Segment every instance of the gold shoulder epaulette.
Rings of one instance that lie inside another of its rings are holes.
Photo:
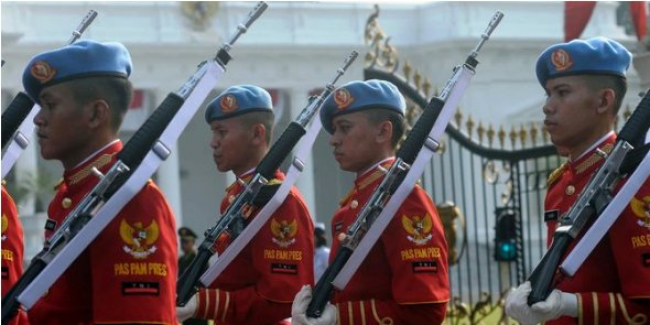
[[[64,182],[64,178],[61,178],[61,179],[57,181],[53,187],[54,191],[57,191],[61,186]]]
[[[339,206],[344,206],[353,193],[354,193],[355,189],[353,188],[339,201]]]
[[[550,174],[548,178],[546,184],[548,189],[551,185],[552,185],[557,181],[559,180],[567,166],[568,162],[565,162],[561,165]]]

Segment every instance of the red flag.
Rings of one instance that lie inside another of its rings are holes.
[[[638,40],[642,40],[647,33],[647,18],[646,1],[631,1],[630,4],[630,12],[632,20],[636,33]]]
[[[590,19],[596,4],[596,1],[565,1],[564,6],[564,25],[565,43],[580,37]]]

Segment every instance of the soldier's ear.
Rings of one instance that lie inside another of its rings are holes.
[[[88,104],[89,114],[89,119],[88,121],[91,128],[96,128],[106,124],[110,124],[110,108],[108,104],[105,100],[100,99],[92,101]]]
[[[378,131],[376,139],[377,139],[377,142],[382,143],[387,141],[390,142],[392,137],[393,130],[393,126],[391,122],[389,120],[385,120],[385,121],[380,122],[377,127],[378,127]]]
[[[616,94],[614,90],[610,88],[600,89],[599,94],[597,112],[602,114],[608,111],[614,112],[615,110],[614,108],[616,100]]]
[[[252,132],[251,137],[252,141],[256,144],[261,143],[266,143],[266,137],[267,131],[265,126],[261,123],[256,123],[258,124],[253,125],[251,132]]]

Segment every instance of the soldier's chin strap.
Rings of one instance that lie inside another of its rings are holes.
[[[560,270],[567,276],[572,277],[578,270],[612,226],[644,183],[647,181],[650,174],[650,152],[646,152],[645,156],[634,172],[628,177],[626,182],[601,214],[597,217],[595,222],[588,230],[583,237],[569,254],[560,266]],[[650,137],[645,137],[647,141]]]
[[[124,184],[117,190],[97,213],[84,227],[52,260],[46,267],[18,297],[18,299],[26,309],[30,309],[49,289],[52,285],[119,212],[143,187],[160,165],[167,157],[171,151],[167,150],[167,155],[159,155],[157,148],[173,148],[178,138],[210,92],[216,86],[217,82],[225,72],[224,68],[211,60],[206,62],[206,72],[196,86],[162,134],[153,150],[149,151],[142,162]]]
[[[304,168],[304,162],[310,153],[316,138],[322,126],[320,118],[315,118],[312,123],[306,135],[300,141],[300,145],[284,180],[279,188],[268,202],[228,247],[215,263],[210,266],[200,279],[201,283],[208,288],[214,281],[238,255],[255,236],[284,201]]]

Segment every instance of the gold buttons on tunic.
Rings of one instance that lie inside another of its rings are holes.
[[[350,206],[353,210],[354,209],[358,207],[358,201],[356,200],[352,200],[350,204]]]
[[[235,200],[235,196],[234,195],[230,195],[228,198],[228,202],[231,203]]]
[[[344,241],[347,236],[346,233],[342,233],[344,232],[340,233],[339,234],[337,237],[340,242]]]
[[[565,192],[566,195],[573,195],[575,192],[575,187],[572,185],[570,185],[566,187]]]
[[[66,197],[62,201],[62,206],[64,209],[68,209],[72,205],[72,201],[71,199]]]

